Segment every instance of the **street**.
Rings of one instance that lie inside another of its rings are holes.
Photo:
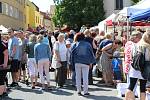
[[[95,79],[94,84],[89,86],[89,91],[90,95],[88,96],[78,96],[76,90],[75,92],[75,88],[71,86],[69,79],[66,84],[63,88],[55,88],[56,84],[54,81],[54,73],[50,73],[51,75],[51,85],[53,89],[51,90],[42,92],[40,89],[40,87],[36,87],[36,89],[32,90],[30,86],[25,86],[27,85],[20,83],[19,85],[22,87],[15,89],[11,89],[11,92],[9,93],[9,97],[8,97],[3,100],[79,100],[77,99],[84,100],[116,100],[122,100],[122,99],[117,97],[117,90],[113,88],[106,87],[102,84],[98,83],[98,78],[93,78]],[[7,76],[10,77],[10,75]]]

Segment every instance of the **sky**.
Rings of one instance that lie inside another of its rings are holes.
[[[54,5],[53,0],[29,0],[35,3],[40,9],[40,11],[44,11],[45,12],[50,10],[50,5]]]

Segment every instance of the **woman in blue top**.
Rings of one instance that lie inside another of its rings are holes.
[[[81,95],[81,77],[83,77],[83,84],[84,95],[89,95],[88,90],[88,80],[89,68],[93,66],[91,65],[96,62],[93,52],[92,47],[89,43],[84,40],[85,38],[84,34],[80,33],[79,32],[76,36],[77,42],[73,45],[76,45],[73,47],[75,47],[72,52],[72,57],[74,58],[70,58],[74,61],[72,61],[75,65],[76,78],[76,82],[78,95]]]
[[[50,86],[50,82],[49,67],[51,59],[51,51],[49,45],[44,43],[43,43],[42,39],[43,41],[43,37],[44,36],[40,35],[37,37],[38,43],[35,45],[34,50],[34,54],[36,62],[38,65],[38,67],[40,78],[42,85],[42,89],[45,89],[45,85],[44,82],[45,84],[44,80],[43,73],[44,71],[46,75],[47,84],[48,82],[48,88]]]

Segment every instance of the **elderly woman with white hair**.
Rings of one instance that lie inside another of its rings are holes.
[[[37,63],[39,72],[40,78],[42,84],[42,88],[44,91],[45,87],[45,84],[43,72],[45,72],[47,84],[47,85],[49,89],[50,83],[50,78],[49,69],[51,58],[51,51],[49,45],[45,43],[43,43],[43,37],[42,35],[38,35],[37,39],[38,43],[34,46],[34,54],[36,62]]]
[[[67,50],[65,42],[65,37],[63,33],[60,33],[57,38],[59,40],[55,42],[53,50],[54,53],[52,61],[52,67],[56,68],[56,73],[57,71],[56,76],[56,82],[57,82],[59,87],[63,87],[63,86],[65,83],[65,81],[67,77]],[[56,63],[59,63],[59,67],[58,64],[55,64],[53,63],[54,59],[58,62]]]
[[[141,40],[137,43],[137,49],[134,49],[134,52],[138,51],[142,53],[143,55],[144,53],[144,66],[141,66],[141,70],[136,70],[135,71],[134,66],[130,68],[129,75],[130,79],[129,88],[128,86],[128,91],[126,93],[125,100],[135,100],[135,97],[133,91],[138,79],[139,79],[140,83],[140,100],[145,100],[146,96],[146,86],[147,80],[150,80],[150,32],[148,31],[144,33]]]

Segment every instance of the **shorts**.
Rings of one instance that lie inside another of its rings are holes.
[[[38,76],[38,71],[36,62],[35,58],[28,58],[27,64],[29,72],[29,75],[32,76]]]
[[[119,71],[114,71],[114,80],[121,80],[122,79],[121,74],[121,72]]]
[[[20,60],[19,62],[19,68],[23,71],[27,70],[26,69],[26,64],[21,62]]]
[[[10,67],[11,72],[18,72],[19,68],[19,61],[18,60],[14,60],[14,58],[11,62],[11,69]]]
[[[7,72],[7,71],[2,70],[1,72],[0,70],[0,85],[4,85],[5,84],[5,80]]]

